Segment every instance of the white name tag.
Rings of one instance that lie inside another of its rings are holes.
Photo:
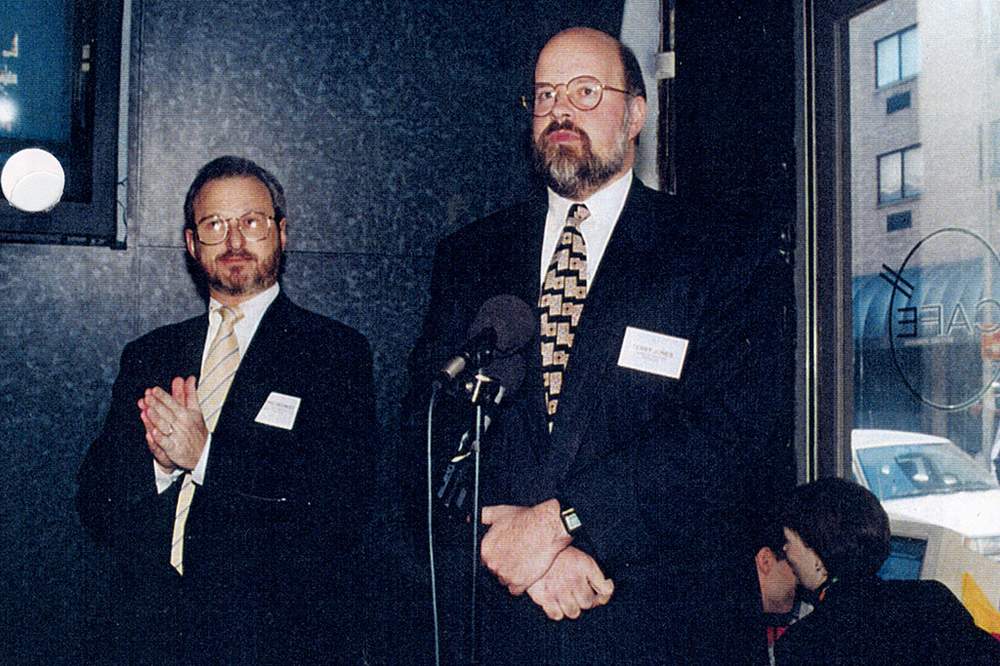
[[[618,361],[618,366],[675,379],[680,379],[689,340],[627,326]]]
[[[284,429],[292,430],[301,401],[301,398],[275,392],[271,392],[254,420],[259,423]]]

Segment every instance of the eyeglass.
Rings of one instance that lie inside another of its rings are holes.
[[[214,245],[224,242],[229,234],[231,221],[235,220],[240,233],[246,241],[261,241],[268,237],[274,218],[261,212],[250,211],[237,218],[224,218],[218,215],[211,215],[199,221],[196,226],[198,240],[204,245]]]
[[[600,80],[592,76],[580,76],[574,78],[565,84],[566,96],[569,102],[576,108],[583,111],[593,110],[602,102],[604,90],[608,90],[632,96],[628,91],[603,84]],[[521,96],[521,105],[537,117],[544,116],[550,113],[556,104],[558,86],[563,84],[536,83],[532,97]]]

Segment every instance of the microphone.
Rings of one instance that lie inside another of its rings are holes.
[[[442,384],[447,384],[453,381],[469,366],[484,367],[490,364],[498,342],[498,335],[496,329],[491,325],[484,328],[469,338],[458,353],[449,360],[440,371],[436,380]]]
[[[439,387],[451,383],[469,367],[487,369],[491,377],[509,392],[513,392],[523,380],[526,364],[519,353],[530,341],[537,323],[532,309],[521,299],[512,295],[505,294],[492,297],[483,303],[468,330],[468,339],[457,354],[447,361],[435,380]]]
[[[522,352],[532,339],[538,323],[532,308],[520,298],[506,294],[492,297],[483,303],[468,330],[468,340],[457,355],[448,361],[435,381],[439,389],[446,384],[454,384],[467,368],[482,369],[484,375],[464,383],[461,390],[471,394],[473,403],[499,405],[503,398],[514,393],[523,381],[526,370],[526,362]],[[470,463],[476,431],[468,430],[461,436],[457,449],[451,455],[434,493],[448,514],[461,520],[470,519],[470,504],[473,499],[475,469]],[[490,414],[483,414],[482,434],[489,432],[492,421]]]

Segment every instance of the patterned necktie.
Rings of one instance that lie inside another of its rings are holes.
[[[243,316],[238,308],[222,307],[219,311],[222,317],[222,321],[204,361],[197,391],[200,406],[207,429],[210,433],[214,431],[222,407],[240,362],[239,348],[234,329],[235,325]],[[189,471],[183,475],[182,485],[177,502],[173,532],[170,564],[183,576],[183,552],[185,528],[196,486]]]
[[[544,279],[539,300],[542,366],[546,400],[548,428],[551,433],[575,332],[578,325],[587,291],[586,245],[579,226],[591,214],[584,204],[574,204],[569,210],[566,223],[561,233]]]

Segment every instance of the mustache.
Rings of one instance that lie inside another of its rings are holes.
[[[561,121],[554,120],[548,125],[542,133],[543,136],[546,136],[557,131],[566,130],[572,131],[580,135],[581,139],[590,139],[586,132],[577,126],[569,119],[565,119]]]
[[[247,251],[243,250],[239,251],[227,250],[226,252],[218,256],[216,260],[217,261],[233,259],[255,260],[255,256]]]

